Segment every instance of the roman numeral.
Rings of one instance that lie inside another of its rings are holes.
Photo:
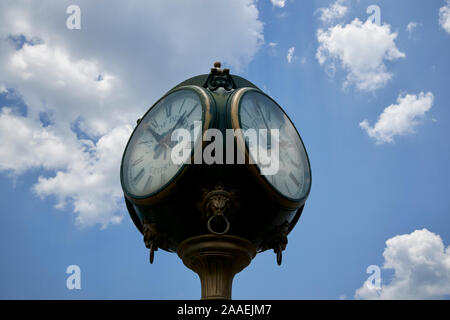
[[[267,113],[266,116],[267,114],[267,119],[270,123],[271,119],[271,112],[266,109]]]
[[[301,167],[300,163],[296,163],[295,161],[291,160],[291,162],[290,160],[291,164],[297,168],[301,168]]]
[[[294,183],[298,188],[300,185],[300,183],[297,179],[293,174],[292,171],[289,175],[290,178]]]
[[[249,109],[244,108],[245,113],[247,114],[249,118],[252,118],[252,116],[248,110]]]
[[[143,155],[137,159],[136,160],[132,162],[132,166],[134,167],[135,166],[141,162],[142,162],[144,157]]]
[[[292,194],[290,189],[286,181],[285,180],[284,184],[289,194]]]
[[[142,168],[141,169],[138,173],[132,180],[134,185],[136,185],[142,178],[144,174],[145,170],[146,169]]]
[[[171,116],[172,112],[172,104],[169,104],[166,108],[166,116],[169,117]]]
[[[272,179],[272,182],[273,186],[277,188],[277,183],[276,178],[273,174],[271,181]]]
[[[178,113],[181,113],[181,111],[183,107],[186,100],[186,99],[185,97],[179,109]]]
[[[144,189],[144,190],[148,190],[150,188],[152,181],[152,177],[153,176],[149,175],[145,184]]]
[[[158,124],[156,120],[155,119],[151,119],[150,122],[151,125],[155,128],[159,127],[158,126]]]

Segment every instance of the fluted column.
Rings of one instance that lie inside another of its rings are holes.
[[[193,237],[185,240],[179,244],[177,251],[178,255],[186,266],[198,274],[201,281],[202,295],[202,299],[231,299],[232,293],[232,283],[235,275],[249,265],[256,254],[256,248],[251,242],[241,237],[225,235],[211,235],[213,234]]]

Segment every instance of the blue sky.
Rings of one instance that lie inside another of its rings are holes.
[[[192,1],[189,5],[178,1],[133,2],[113,1],[36,2],[4,1],[0,6],[0,187],[0,299],[199,299],[201,283],[176,255],[158,250],[153,266],[148,263],[148,253],[124,206],[119,181],[119,160],[134,123],[164,92],[188,77],[208,72],[214,61],[219,60],[234,73],[243,76],[271,95],[287,112],[303,138],[312,165],[313,185],[303,215],[291,234],[280,268],[272,251],[259,254],[248,267],[234,278],[233,299],[450,298],[450,199],[447,194],[450,186],[449,107],[450,1],[352,1],[248,0],[244,1]],[[81,30],[66,29],[66,8],[75,2],[81,8]],[[67,290],[65,270],[70,264],[81,267],[81,290]],[[380,265],[382,286],[378,291],[365,288],[369,265]],[[381,24],[368,20],[367,9],[371,4],[380,6]]]

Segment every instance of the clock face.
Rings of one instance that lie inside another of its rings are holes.
[[[266,141],[258,141],[263,148],[270,152],[272,140],[270,133],[270,129],[277,129],[279,133],[279,170],[273,175],[264,175],[265,179],[269,182],[269,184],[285,197],[296,200],[301,200],[308,194],[311,182],[311,176],[308,158],[303,144],[297,131],[291,121],[277,104],[271,99],[265,95],[256,91],[246,91],[241,98],[238,111],[240,127],[244,130],[250,129],[267,129]],[[256,148],[249,151],[252,158],[257,160]]]
[[[171,135],[174,130],[183,128],[189,131],[194,138],[194,121],[202,121],[203,107],[201,99],[195,91],[187,89],[182,89],[168,95],[151,108],[139,123],[128,143],[122,163],[122,183],[128,193],[135,197],[143,197],[155,193],[168,183],[182,168],[184,164],[177,164],[172,161],[171,152],[177,141],[171,141]],[[197,144],[199,136],[192,142]]]

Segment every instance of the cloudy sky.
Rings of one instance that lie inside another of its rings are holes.
[[[282,267],[277,266],[272,252],[261,253],[234,281],[233,297],[237,299],[345,299],[450,298],[450,146],[447,140],[450,135],[450,1],[314,0],[146,1],[4,1],[0,1],[0,254],[0,298],[198,299],[201,287],[196,274],[185,268],[176,255],[158,250],[153,266],[148,264],[148,251],[126,212],[119,180],[119,165],[123,149],[137,119],[170,88],[189,77],[207,72],[214,61],[222,61],[223,66],[255,83],[280,103],[298,128],[310,156],[314,183],[304,213],[290,236]],[[66,267],[77,264],[81,268],[82,290],[66,289]],[[81,10],[81,29],[67,29],[67,8],[75,3]],[[368,266],[380,267],[381,287],[372,287]]]

